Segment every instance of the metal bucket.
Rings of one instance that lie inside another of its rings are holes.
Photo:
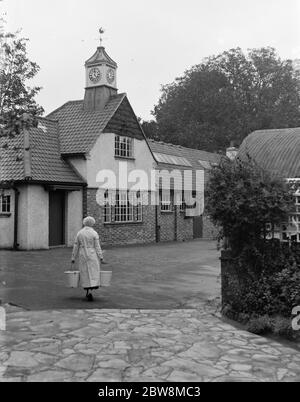
[[[105,287],[110,286],[111,282],[112,275],[112,271],[100,271],[100,286],[103,287],[101,286]]]
[[[66,286],[70,288],[76,288],[79,286],[80,272],[81,271],[67,271],[63,272],[66,274]]]

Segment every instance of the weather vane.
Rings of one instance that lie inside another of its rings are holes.
[[[102,36],[105,32],[105,31],[101,26],[99,30],[100,38],[100,46],[102,46],[103,37]]]

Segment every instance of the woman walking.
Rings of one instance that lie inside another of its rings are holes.
[[[80,284],[86,291],[86,297],[89,301],[93,301],[93,296],[91,292],[94,289],[98,289],[100,285],[100,263],[103,259],[103,255],[98,234],[93,228],[95,224],[95,218],[88,216],[83,221],[83,227],[77,234],[73,248],[72,257],[72,263],[73,265],[78,254],[79,257]]]

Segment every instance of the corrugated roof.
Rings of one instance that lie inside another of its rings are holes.
[[[38,127],[30,129],[29,133],[31,180],[54,182],[63,182],[81,184],[84,182],[61,157],[59,147],[58,123],[48,119],[40,118]],[[0,181],[16,181],[25,179],[24,162],[24,135],[23,133],[8,141],[3,138],[1,140],[2,145],[6,142],[10,145],[6,148],[0,148],[1,157],[0,162]]]
[[[246,137],[242,143],[238,155],[242,159],[248,155],[255,160],[259,166],[275,175],[278,175],[285,178],[300,178],[300,127],[296,128],[264,130],[255,131]]]
[[[48,115],[47,117],[59,121],[60,143],[60,149],[62,154],[85,153],[91,149],[99,135],[111,119],[126,96],[126,94],[125,93],[112,96],[102,111],[88,111],[83,109],[83,100],[77,101],[72,101],[68,102]]]

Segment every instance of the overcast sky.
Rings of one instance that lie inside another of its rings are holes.
[[[0,6],[7,14],[8,27],[9,31],[22,28],[24,36],[30,39],[29,52],[31,59],[39,64],[41,69],[36,80],[37,84],[43,87],[38,100],[48,113],[68,100],[82,99],[84,92],[84,63],[94,52],[99,42],[98,30],[100,26],[105,27],[104,44],[108,53],[118,64],[118,84],[119,92],[126,92],[137,115],[149,120],[151,111],[159,98],[161,85],[171,82],[188,68],[198,63],[205,57],[239,46],[243,49],[266,46],[274,46],[283,58],[300,58],[300,0],[113,0],[4,0]]]

